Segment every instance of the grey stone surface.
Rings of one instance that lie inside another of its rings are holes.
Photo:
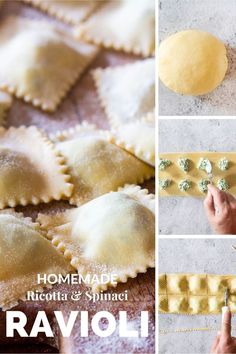
[[[159,152],[179,152],[202,151],[236,151],[236,120],[232,119],[203,119],[199,120],[193,119],[159,119]],[[179,235],[184,234],[211,234],[212,232],[205,216],[203,206],[203,198],[171,197],[159,198],[159,226],[160,234],[175,234]]]
[[[236,265],[236,252],[232,250],[231,245],[236,245],[236,240],[232,239],[219,239],[215,240],[209,239],[160,239],[159,244],[159,273],[200,273],[223,274],[234,274]],[[210,327],[217,328],[217,330],[203,332],[199,331],[182,333],[177,333],[171,332],[167,334],[159,334],[159,354],[176,354],[180,353],[193,354],[202,354],[209,353],[211,345],[221,324],[221,315],[213,316],[197,315],[193,316],[185,315],[181,315],[159,314],[159,330],[166,330],[171,331],[182,328],[195,328]],[[236,319],[233,317],[232,324],[235,329]],[[232,335],[236,335],[235,330]]]
[[[168,89],[161,83],[159,86],[159,115],[206,115],[210,116],[217,115],[236,115],[236,23],[235,19],[236,9],[236,0],[230,0],[163,0],[159,2],[159,37],[161,41],[168,36],[182,30],[191,29],[197,29],[207,31],[221,39],[227,47],[229,63],[228,71],[222,85],[210,94],[196,97],[178,95]]]

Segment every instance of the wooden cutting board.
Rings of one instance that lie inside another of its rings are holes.
[[[46,311],[54,328],[55,338],[45,338],[41,336],[36,339],[25,339],[17,337],[9,341],[5,336],[5,313],[0,311],[0,352],[7,351],[3,345],[8,344],[8,348],[14,352],[16,347],[23,343],[37,343],[37,352],[51,352],[45,347],[45,343],[57,349],[62,353],[70,354],[85,353],[154,353],[154,314],[155,292],[155,279],[154,270],[149,270],[144,274],[140,274],[136,279],[131,279],[125,284],[120,284],[115,291],[120,292],[128,289],[128,302],[98,302],[93,304],[84,299],[78,303],[71,301],[66,302],[60,301],[52,301],[48,302],[36,301],[21,302],[14,310],[19,310],[26,313],[30,328],[38,310]],[[113,51],[101,50],[100,54],[80,80],[72,89],[55,113],[47,114],[15,98],[7,120],[7,126],[35,125],[49,132],[66,129],[84,120],[95,124],[101,128],[110,128],[107,119],[97,97],[92,77],[89,73],[91,68],[113,66],[123,64],[134,61],[141,58]],[[118,316],[119,311],[127,310],[130,322],[135,330],[140,328],[140,311],[149,311],[149,338],[120,338],[117,333],[107,338],[101,338],[93,334],[91,327],[88,338],[80,338],[80,322],[76,322],[71,338],[65,339],[61,337],[53,316],[54,310],[60,310],[64,312],[66,317],[71,310],[84,311],[89,311],[90,318],[97,312],[102,310],[111,312],[114,316]],[[39,11],[17,1],[10,1],[6,0],[0,12],[0,21],[9,14],[34,18],[42,18],[54,22],[59,26],[66,27],[66,26]],[[53,202],[49,204],[42,204],[38,206],[19,207],[15,210],[23,212],[25,216],[31,216],[34,220],[39,212],[46,213],[57,210],[63,210],[70,207],[67,202]],[[85,291],[84,286],[56,285],[51,291],[60,291],[64,293],[70,293],[75,290]],[[147,182],[144,186],[154,193],[154,180]],[[27,345],[23,351],[28,352]]]

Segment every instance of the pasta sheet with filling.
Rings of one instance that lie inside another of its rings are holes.
[[[71,180],[74,187],[73,193],[70,199],[70,203],[76,205],[80,205],[103,194],[111,191],[115,191],[127,183],[132,184],[141,184],[144,180],[149,179],[154,176],[154,169],[119,147],[114,144],[109,142],[105,131],[98,130],[87,124],[82,124],[74,128],[51,137],[52,139],[56,140],[55,144],[58,151],[66,158],[66,162],[69,167],[69,172],[72,178]]]
[[[0,24],[0,88],[14,94],[19,98],[23,98],[26,102],[30,102],[35,106],[48,111],[54,111],[71,87],[94,58],[98,51],[96,47],[91,45],[75,41],[69,34],[61,30],[46,22],[16,17],[9,17]]]
[[[66,275],[71,269],[70,265],[43,235],[38,224],[32,222],[30,218],[24,218],[22,214],[16,213],[12,210],[0,211],[0,308],[6,310],[16,305],[19,300],[25,300],[28,291],[43,291],[43,289],[38,283],[38,274],[59,274]],[[50,284],[46,284],[45,287],[51,287]]]
[[[48,237],[56,248],[63,253],[66,258],[70,260],[72,266],[77,270],[79,274],[85,275],[90,274],[91,278],[87,285],[92,287],[92,291],[106,290],[108,286],[115,286],[115,284],[105,284],[101,282],[101,274],[114,275],[117,282],[126,282],[128,277],[135,278],[139,272],[146,272],[148,267],[154,267],[155,245],[154,196],[147,194],[147,190],[141,190],[139,186],[128,185],[117,192],[111,192],[95,199],[77,208],[53,216],[40,214],[38,218],[42,229],[47,232]],[[91,282],[95,274],[99,278],[95,282]]]
[[[19,128],[12,127],[8,129],[0,128],[0,209],[8,207],[14,207],[18,205],[37,204],[41,202],[48,202],[54,199],[57,200],[70,197],[72,193],[73,186],[70,182],[70,175],[67,174],[67,167],[64,163],[64,159],[55,149],[53,145],[43,134],[43,133],[34,126],[27,128],[23,126]]]
[[[133,53],[138,55],[149,56],[154,54],[155,48],[155,0],[117,0],[115,1],[110,1],[76,29],[75,34],[78,38],[106,47]]]
[[[229,295],[229,306],[232,312],[236,312],[236,275],[223,275],[201,274],[182,274],[159,274],[159,308],[160,312],[166,313],[187,314],[191,315],[204,314],[217,314],[222,312],[222,307],[225,305],[224,300],[225,290],[228,289]]]
[[[25,2],[31,4],[36,7],[50,15],[54,16],[63,21],[69,24],[76,25],[80,24],[83,20],[89,16],[95,10],[99,4],[99,1],[79,0],[22,0]]]
[[[97,69],[92,72],[101,104],[103,106],[112,126],[116,127],[121,124],[129,123],[140,119],[147,114],[154,111],[155,105],[155,59],[152,58],[121,66],[102,69]]]

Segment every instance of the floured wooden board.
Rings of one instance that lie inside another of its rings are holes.
[[[229,186],[228,192],[236,196],[236,152],[189,152],[183,153],[179,153],[164,153],[160,154],[159,159],[167,159],[171,161],[171,163],[165,170],[161,171],[159,169],[159,180],[167,179],[171,180],[170,186],[166,188],[166,190],[159,189],[160,196],[184,196],[205,197],[207,194],[200,191],[198,185],[201,179],[207,179],[208,177],[207,173],[204,171],[197,168],[200,158],[206,158],[211,162],[212,166],[213,179],[212,180],[214,185],[217,185],[218,179],[224,178],[228,182]],[[187,158],[190,160],[189,171],[185,173],[178,165],[177,162],[179,158]],[[192,182],[191,188],[187,191],[181,191],[178,187],[179,182],[186,179]],[[229,169],[225,171],[219,170],[218,163],[221,158],[226,158],[229,162]]]
[[[44,310],[50,318],[50,323],[54,325],[55,338],[45,338],[41,336],[37,338],[22,338],[16,337],[10,340],[5,337],[5,312],[0,312],[0,349],[5,344],[10,350],[21,344],[27,344],[23,352],[27,352],[28,345],[38,345],[35,350],[39,353],[48,352],[43,345],[47,344],[55,348],[54,352],[58,351],[68,354],[91,353],[95,351],[99,354],[104,353],[154,353],[154,334],[155,274],[153,269],[148,269],[147,273],[138,275],[138,277],[118,286],[113,292],[128,290],[129,297],[127,302],[107,302],[99,301],[94,304],[84,300],[78,302],[66,301],[33,301],[21,302],[14,310],[23,311],[31,324],[39,310]],[[85,120],[103,129],[109,128],[109,123],[97,96],[92,76],[88,70],[131,63],[141,59],[140,57],[112,51],[102,50],[97,58],[70,91],[58,108],[55,113],[49,113],[43,112],[20,100],[14,99],[12,107],[6,117],[6,127],[14,126],[18,127],[23,124],[27,126],[34,125],[50,133],[69,128]],[[117,319],[118,311],[127,310],[130,323],[135,328],[139,328],[141,311],[149,311],[149,338],[119,338],[117,330],[111,337],[101,338],[93,334],[90,329],[89,337],[80,338],[80,322],[76,323],[72,336],[68,339],[62,338],[54,321],[53,314],[55,310],[64,311],[66,317],[71,310],[89,311],[90,317],[95,313],[102,310],[109,310]],[[44,19],[52,22],[62,28],[70,28],[62,23],[19,1],[5,1],[0,12],[0,22],[8,15],[24,16],[29,18]],[[18,207],[17,211],[23,212],[25,216],[30,216],[35,220],[39,212],[44,213],[52,213],[56,211],[63,211],[71,207],[68,202],[52,202],[48,204],[42,204],[38,206]],[[69,294],[73,291],[84,291],[88,289],[83,286],[57,285],[52,289],[46,292],[59,291]],[[154,192],[154,181],[151,180],[142,185],[152,193]]]

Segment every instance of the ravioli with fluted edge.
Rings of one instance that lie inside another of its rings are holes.
[[[155,166],[155,134],[154,117],[153,113],[153,121],[144,119],[138,121],[125,124],[121,125],[112,131],[109,138],[111,142],[115,142],[119,147],[123,148],[150,165]]]
[[[18,304],[18,300],[24,300],[28,291],[43,291],[43,287],[38,284],[37,274],[59,274],[66,275],[71,269],[70,265],[43,235],[38,224],[32,222],[30,218],[24,218],[23,214],[15,213],[12,209],[0,212],[0,308],[6,310]],[[45,284],[45,287],[51,287],[51,284]]]
[[[26,102],[30,102],[35,106],[47,111],[54,111],[71,87],[90,63],[98,52],[98,50],[95,46],[79,42],[75,40],[66,32],[42,20],[33,20],[10,16],[0,24],[0,55],[1,59],[0,68],[0,88],[14,94],[16,97],[24,99]]]
[[[110,48],[140,55],[147,56],[153,55],[155,51],[155,0],[137,0],[133,1],[121,0],[117,0],[109,2],[95,13],[86,21],[77,27],[74,35],[81,39]]]
[[[64,162],[64,158],[56,151],[53,145],[40,130],[33,126],[28,128],[22,126],[18,128],[12,127],[8,129],[0,128],[0,209],[8,207],[14,207],[17,205],[38,204],[42,202],[46,203],[54,199],[58,200],[71,197],[73,186],[70,182],[70,176],[67,172],[67,167]]]
[[[82,0],[26,0],[22,0],[25,2],[31,4],[36,7],[45,12],[69,24],[76,25],[80,24],[83,20],[87,18],[99,5],[99,1],[89,0],[84,1]]]
[[[132,63],[121,66],[107,68],[103,69],[99,68],[92,71],[93,76],[101,104],[104,108],[111,125],[116,128],[121,124],[133,122],[138,120],[149,113],[154,111],[155,105],[155,58],[151,58],[145,60]]]
[[[65,257],[70,260],[72,266],[82,275],[88,274],[100,276],[103,273],[115,275],[117,282],[126,282],[128,277],[135,278],[139,272],[146,272],[148,267],[154,267],[155,245],[154,195],[147,194],[147,190],[141,190],[139,186],[128,185],[123,188],[120,188],[118,192],[112,192],[103,195],[77,208],[65,211],[64,213],[58,214],[52,216],[48,215],[39,214],[38,219],[41,225],[42,230],[47,231],[47,236],[55,247],[64,254]],[[92,291],[96,292],[102,290],[106,290],[108,286],[115,286],[115,284],[102,284],[99,280],[92,284],[88,281],[87,285],[92,287]]]
[[[0,125],[3,125],[5,121],[5,118],[6,112],[10,107],[12,103],[12,98],[9,94],[2,91],[0,91]]]
[[[218,314],[222,312],[222,308],[225,304],[224,298],[226,289],[227,287],[229,296],[228,301],[229,306],[232,312],[236,312],[236,276],[234,275],[197,274],[191,273],[178,273],[172,274],[159,274],[159,311],[163,313],[188,314],[190,315],[205,314]]]
[[[154,168],[141,161],[123,149],[108,141],[106,131],[98,130],[89,125],[79,125],[74,128],[56,135],[50,138],[56,140],[55,144],[58,151],[65,157],[71,177],[71,181],[74,186],[74,190],[70,199],[70,203],[76,205],[80,205],[103,194],[111,191],[115,191],[126,184],[141,184],[145,180],[154,177]]]

